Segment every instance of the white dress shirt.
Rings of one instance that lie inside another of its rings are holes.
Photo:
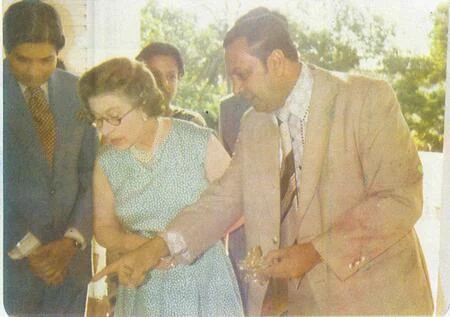
[[[289,95],[283,107],[274,112],[274,114],[282,123],[280,124],[281,146],[280,152],[283,158],[292,148],[294,157],[297,189],[300,188],[300,177],[302,162],[303,152],[306,136],[306,127],[308,119],[313,85],[313,78],[310,70],[307,65],[302,63],[301,73],[293,89]]]

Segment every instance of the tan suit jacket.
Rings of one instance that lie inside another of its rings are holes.
[[[178,260],[192,261],[217,240],[228,226],[244,214],[246,218],[246,250],[259,245],[265,253],[282,245],[312,242],[324,261],[305,274],[297,290],[298,281],[289,281],[289,315],[380,314],[432,314],[432,301],[427,272],[418,240],[413,228],[422,211],[422,171],[419,159],[394,93],[386,82],[358,76],[339,76],[312,66],[314,82],[309,120],[307,126],[298,208],[288,214],[280,230],[279,157],[279,130],[274,115],[251,110],[244,115],[235,154],[230,167],[220,181],[206,190],[198,202],[186,208],[168,227],[168,233],[179,233],[187,247]],[[258,316],[267,287],[252,282],[249,292],[249,314]]]

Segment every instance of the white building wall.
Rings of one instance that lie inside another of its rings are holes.
[[[418,152],[422,162],[424,175],[423,176],[423,211],[421,216],[415,226],[420,241],[427,265],[433,298],[436,303],[438,288],[439,254],[440,228],[441,203],[442,197],[441,193],[442,183],[442,169],[443,157],[442,153],[428,152]]]
[[[140,10],[146,1],[142,0],[134,0],[130,1],[118,0],[86,0],[88,5],[87,16],[88,20],[87,53],[87,64],[91,66],[113,56],[125,56],[133,59],[138,53],[140,46]]]

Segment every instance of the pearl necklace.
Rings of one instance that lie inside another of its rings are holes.
[[[154,153],[155,153],[160,142],[161,135],[160,122],[158,117],[157,119],[157,124],[152,148],[148,150],[144,149],[140,149],[138,148],[134,145],[130,148],[130,152],[135,159],[144,164],[148,165],[153,159]]]

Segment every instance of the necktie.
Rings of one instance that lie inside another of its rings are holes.
[[[288,117],[284,121],[279,120],[280,132],[283,157],[280,172],[280,203],[281,201],[280,210],[280,218],[282,223],[284,219],[292,205],[297,193],[297,189],[295,169],[295,161],[292,144],[292,139],[290,134],[290,130],[288,126]]]
[[[49,166],[51,167],[53,163],[53,155],[56,136],[56,132],[54,118],[47,100],[43,90],[39,87],[29,87],[26,91],[26,95],[28,95],[28,105],[38,131],[40,141],[48,162]]]
[[[293,151],[291,150],[288,155],[286,155],[283,161],[280,173],[281,176],[280,181],[280,203],[281,201],[280,210],[280,223],[282,223],[284,219],[291,207],[295,198],[296,198],[297,190],[296,178],[295,169],[295,164],[294,160]]]

